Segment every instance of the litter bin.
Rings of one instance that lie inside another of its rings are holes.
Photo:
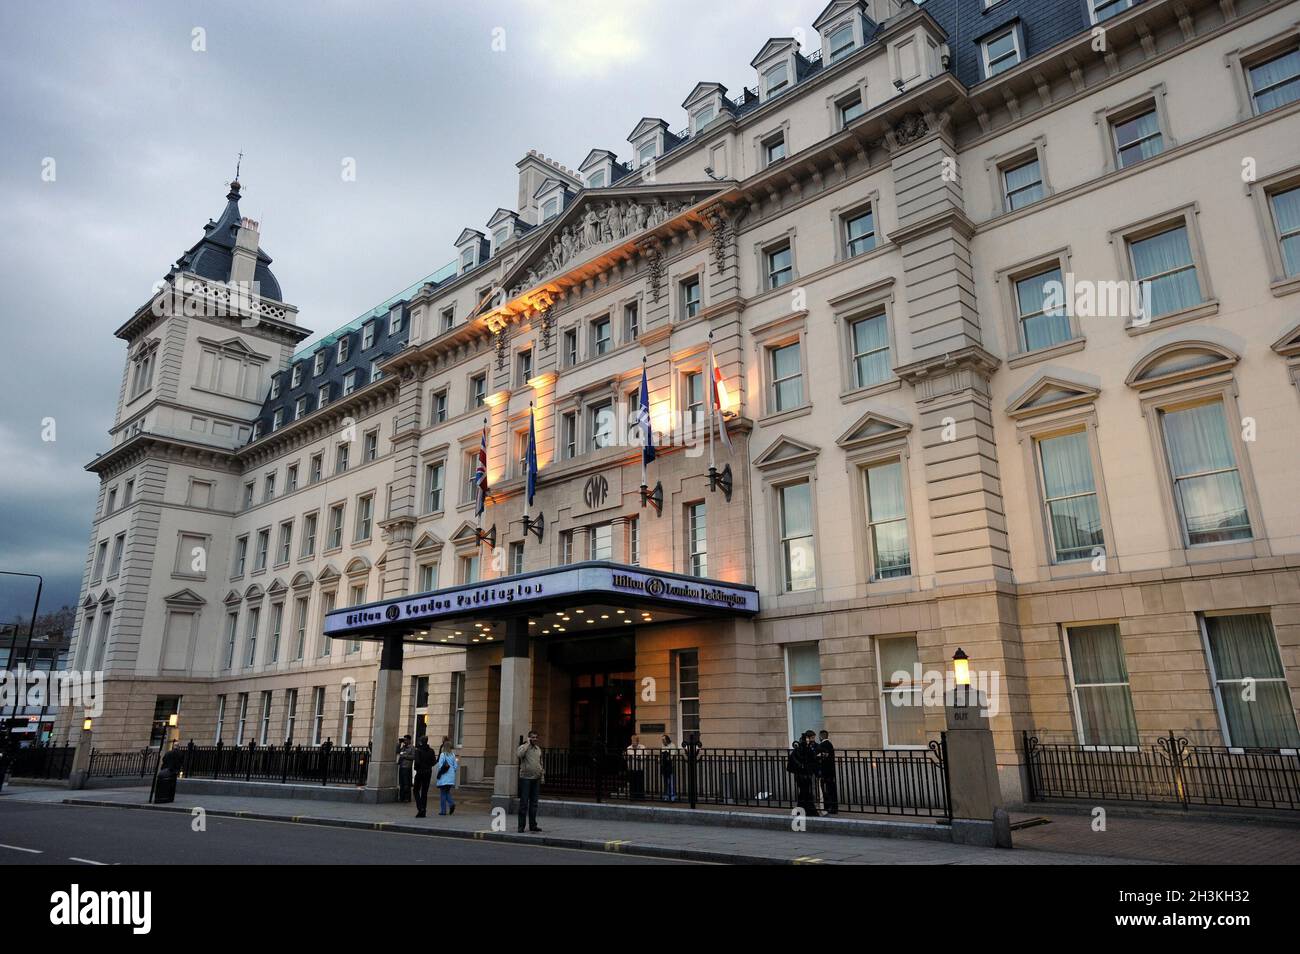
[[[167,770],[162,770],[157,774],[153,803],[158,804],[169,804],[174,802],[177,785],[177,777],[174,772]]]
[[[645,770],[637,762],[629,760],[630,766],[627,772],[629,797],[634,800],[643,800],[645,796]]]

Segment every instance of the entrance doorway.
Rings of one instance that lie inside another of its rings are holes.
[[[577,751],[588,750],[601,743],[608,753],[621,752],[628,746],[635,731],[635,711],[636,687],[635,672],[629,667],[623,671],[609,671],[604,669],[572,673],[572,685],[570,697],[570,746]]]

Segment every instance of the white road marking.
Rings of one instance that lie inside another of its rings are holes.
[[[76,862],[83,863],[91,865],[106,866],[107,863],[76,857],[70,857],[69,860]]]
[[[44,853],[40,850],[4,844],[0,844],[0,848],[22,852],[35,854]]]

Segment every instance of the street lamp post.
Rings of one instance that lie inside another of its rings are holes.
[[[0,575],[24,577],[37,580],[36,594],[28,629],[28,633],[25,647],[24,658],[30,655],[36,615],[39,607],[43,584],[43,577],[37,574],[25,573],[13,571],[0,571]],[[10,748],[12,741],[12,722],[17,713],[19,692],[15,692],[13,708],[9,718],[6,722],[5,741],[5,747]],[[15,624],[11,639],[8,663],[11,669],[14,668],[18,628]]]

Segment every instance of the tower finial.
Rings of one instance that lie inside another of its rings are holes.
[[[242,148],[237,157],[237,162],[235,180],[238,181],[240,174],[240,169],[242,162]]]

